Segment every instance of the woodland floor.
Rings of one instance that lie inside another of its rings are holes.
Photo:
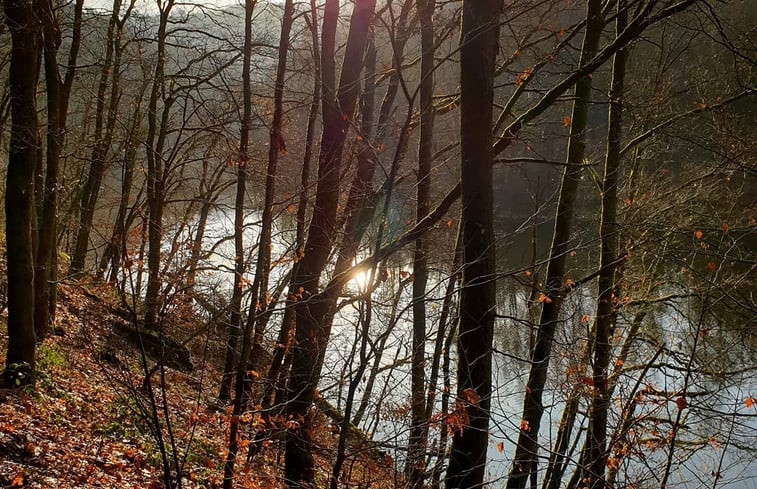
[[[35,390],[0,391],[0,487],[59,488],[163,488],[161,459],[156,443],[136,405],[147,397],[139,389],[144,377],[137,350],[112,342],[112,324],[117,319],[108,312],[107,302],[115,300],[113,292],[103,285],[77,285],[60,286],[56,335],[51,335],[38,349],[38,378]],[[183,488],[217,488],[221,484],[230,409],[218,409],[216,396],[220,374],[213,361],[206,361],[209,342],[191,345],[194,369],[189,375],[166,368],[165,393],[178,451],[185,461]],[[244,452],[236,465],[241,472],[236,479],[236,487],[255,488],[285,488],[282,478],[283,442],[274,439],[246,466]],[[353,449],[361,453],[345,464],[351,482],[366,487],[393,487],[396,474],[389,459],[384,460],[373,450]],[[326,486],[337,439],[324,416],[320,414],[314,436],[319,449],[316,456],[318,486]],[[0,362],[5,363],[7,310],[0,318]],[[193,327],[190,321],[177,321],[174,327],[179,338]],[[102,354],[115,349],[117,360]],[[154,391],[159,397],[162,391],[156,387]]]

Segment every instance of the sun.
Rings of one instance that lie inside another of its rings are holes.
[[[367,289],[369,281],[369,274],[367,271],[359,270],[353,274],[352,281],[358,289],[360,291],[364,291]]]

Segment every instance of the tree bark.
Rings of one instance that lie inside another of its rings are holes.
[[[371,193],[375,162],[370,144],[372,140],[375,99],[375,84],[376,48],[373,42],[373,31],[371,31],[365,56],[365,78],[361,104],[360,148],[358,154],[358,168],[351,187],[346,210],[347,222],[344,240],[340,248],[337,269],[343,268],[347,260],[351,261],[355,254],[367,223],[366,219],[362,218],[364,214],[373,215],[373,205],[364,206],[365,202]],[[372,305],[369,292],[360,309],[361,330],[358,368],[349,383],[342,424],[340,430],[336,457],[332,470],[330,485],[331,489],[337,489],[343,464],[346,459],[346,444],[352,418],[353,405],[357,389],[367,368],[368,358],[367,349],[372,312]],[[366,287],[370,290],[373,274],[369,273]],[[350,370],[352,363],[352,359],[345,364],[345,370]],[[329,309],[334,308],[336,299],[330,299]],[[357,347],[357,336],[354,347]]]
[[[315,0],[310,0],[311,13],[308,23],[311,36],[314,70],[314,78],[311,104],[309,110],[302,169],[300,176],[301,184],[296,216],[295,254],[290,293],[287,299],[286,305],[277,342],[267,376],[261,403],[264,409],[269,409],[274,402],[275,395],[278,391],[280,396],[284,393],[282,377],[286,376],[285,358],[290,352],[290,344],[295,322],[294,315],[294,303],[291,295],[296,292],[293,282],[300,258],[304,254],[306,219],[307,214],[310,170],[314,145],[315,131],[321,98],[320,52],[318,36],[318,14]]]
[[[496,306],[495,247],[493,224],[493,202],[492,169],[494,155],[492,149],[492,117],[494,70],[498,47],[499,17],[503,3],[498,0],[465,0],[463,6],[460,54],[461,124],[461,156],[463,259],[457,356],[458,401],[465,414],[466,422],[453,438],[446,478],[446,488],[470,488],[483,486],[485,473],[491,387],[491,361],[494,319]]]
[[[374,12],[375,0],[369,0],[356,4],[352,14],[336,105],[328,90],[333,87],[331,74],[333,63],[333,38],[338,8],[337,2],[330,0],[326,3],[322,41],[323,127],[314,212],[309,229],[304,255],[297,268],[294,284],[295,291],[302,289],[302,299],[295,304],[296,328],[289,388],[287,411],[297,425],[287,430],[285,474],[290,487],[306,487],[312,484],[315,475],[311,450],[312,445],[308,414],[320,373],[316,365],[324,347],[322,326],[316,318],[325,315],[324,300],[312,301],[318,292],[318,283],[332,246],[332,239],[335,229],[342,152],[350,120],[353,116],[360,85],[359,81],[370,23]]]
[[[43,55],[45,70],[45,80],[47,95],[47,129],[46,170],[42,206],[42,216],[38,231],[38,243],[35,264],[34,292],[35,296],[35,330],[38,342],[44,340],[49,329],[51,316],[55,309],[56,283],[50,279],[54,276],[53,265],[58,262],[52,258],[57,254],[56,240],[58,180],[60,157],[64,141],[69,98],[73,81],[80,44],[83,0],[77,0],[74,9],[74,21],[71,45],[65,78],[61,80],[57,60],[59,28],[53,5],[49,0],[41,0],[37,7],[43,22]]]
[[[424,235],[415,241],[413,264],[412,310],[411,413],[411,422],[405,471],[408,488],[421,489],[424,481],[429,414],[426,404],[425,352],[426,338],[426,291],[428,279],[428,260],[429,244]],[[433,134],[434,112],[433,100],[435,60],[433,16],[435,5],[434,0],[417,0],[416,4],[421,27],[420,112],[420,136],[418,154],[416,221],[420,220],[430,212],[431,171],[433,155]]]
[[[148,168],[147,177],[148,225],[148,278],[144,303],[145,309],[145,328],[153,330],[157,329],[157,317],[160,306],[158,297],[161,284],[160,267],[162,232],[162,220],[165,196],[164,185],[164,163],[162,159],[162,151],[166,128],[164,123],[158,121],[158,103],[164,83],[164,75],[166,56],[166,41],[168,20],[175,0],[168,0],[161,8],[157,37],[157,60],[153,76],[153,80],[148,107],[148,131],[146,144]],[[162,119],[166,119],[169,108],[167,103],[163,108]]]
[[[553,338],[560,319],[561,306],[564,298],[562,292],[575,204],[585,151],[585,135],[592,84],[591,78],[587,74],[576,82],[575,99],[572,111],[566,166],[562,178],[545,286],[545,295],[527,384],[520,430],[513,463],[507,485],[507,489],[523,489],[535,468],[538,452],[538,437],[543,410],[542,397],[547,375]],[[583,66],[594,57],[598,47],[603,25],[601,0],[587,0],[586,14],[587,22],[579,64]]]
[[[249,162],[249,139],[252,113],[251,92],[252,18],[255,4],[255,0],[245,0],[244,36],[242,73],[243,85],[243,111],[237,169],[237,181],[235,199],[235,225],[234,232],[235,264],[233,290],[229,311],[225,362],[219,395],[220,401],[228,401],[231,396],[232,381],[237,364],[244,367],[238,360],[238,347],[242,318],[241,312],[245,265],[243,240],[247,166]],[[230,450],[225,469],[224,484],[227,478],[233,478],[233,471],[235,451]],[[232,426],[232,437],[229,444],[235,443],[236,432]],[[266,228],[265,214],[267,210],[264,206],[262,226]],[[259,246],[258,254],[265,252]],[[253,308],[256,299],[253,294]]]
[[[616,288],[616,269],[610,264],[617,260],[619,252],[619,232],[617,220],[618,198],[618,175],[621,158],[622,108],[620,101],[623,96],[627,49],[622,49],[614,56],[609,101],[607,144],[602,191],[600,234],[600,274],[598,278],[599,295],[596,310],[596,332],[594,344],[593,372],[593,391],[587,437],[588,447],[588,459],[587,474],[590,489],[602,489],[606,488],[605,471],[607,461],[606,442],[610,390],[608,380],[608,372],[612,347],[610,343],[617,315],[615,294]],[[619,0],[616,24],[616,33],[622,32],[626,24],[625,2]]]
[[[78,229],[70,267],[70,273],[75,275],[84,271],[89,243],[89,237],[96,204],[103,176],[106,170],[107,154],[110,144],[107,137],[103,137],[103,130],[106,123],[111,127],[115,122],[115,114],[111,114],[116,106],[117,83],[119,66],[113,71],[114,39],[119,28],[119,17],[122,0],[114,0],[107,32],[105,58],[100,73],[97,95],[95,115],[94,144],[91,156],[89,173],[81,193],[80,216]],[[113,89],[110,102],[111,110],[106,121],[106,95],[109,79],[113,74]],[[106,135],[112,133],[112,129],[105,128]]]
[[[36,340],[34,326],[34,296],[33,285],[34,281],[32,227],[34,194],[33,181],[37,158],[38,126],[36,107],[36,88],[37,64],[31,60],[39,59],[41,40],[33,7],[26,0],[3,0],[5,20],[11,35],[11,55],[9,71],[9,78],[11,113],[11,129],[5,199],[8,283],[8,348],[6,358],[6,367],[3,378],[5,384],[11,386],[30,384],[34,383]]]
[[[235,463],[239,446],[238,434],[239,428],[239,416],[242,410],[244,389],[243,385],[246,375],[247,353],[250,347],[248,334],[244,334],[240,358],[236,359],[238,342],[241,325],[241,307],[244,266],[244,251],[243,246],[245,182],[246,169],[249,158],[248,145],[252,112],[251,89],[252,24],[255,0],[245,0],[245,29],[243,51],[243,117],[241,123],[241,131],[235,205],[235,280],[230,310],[230,314],[224,376],[219,397],[223,400],[229,400],[232,377],[236,379],[235,397],[230,425],[227,455],[224,467],[224,476],[223,485],[224,489],[231,489],[233,485]],[[251,308],[257,307],[255,293],[253,292]],[[266,227],[265,208],[262,227]],[[264,254],[263,248],[258,246],[258,254]]]

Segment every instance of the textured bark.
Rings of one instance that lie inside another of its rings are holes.
[[[466,0],[463,5],[460,54],[461,92],[461,158],[463,261],[457,353],[458,406],[465,411],[466,422],[453,438],[446,478],[446,488],[468,488],[481,487],[484,481],[487,451],[491,386],[491,370],[492,338],[496,304],[495,261],[495,246],[493,226],[493,202],[492,169],[494,155],[492,149],[492,116],[494,71],[498,47],[499,19],[502,3],[498,0]]]
[[[235,379],[235,393],[228,451],[224,472],[224,489],[231,489],[238,446],[236,439],[239,427],[238,418],[244,409],[246,402],[245,382],[251,357],[262,350],[262,332],[255,329],[256,324],[265,324],[260,315],[267,307],[268,284],[270,271],[273,213],[277,167],[280,152],[286,148],[282,134],[283,101],[284,87],[293,15],[293,0],[285,0],[279,46],[277,72],[274,93],[274,111],[271,126],[264,202],[261,229],[257,248],[258,253],[251,293],[252,299],[247,321],[244,325],[240,358]],[[248,0],[246,4],[244,61],[245,69],[245,118],[249,133],[251,110],[250,62],[252,51],[252,13],[255,0]],[[246,145],[246,136],[243,136]]]
[[[559,321],[563,297],[564,276],[569,252],[575,202],[585,153],[585,133],[587,125],[587,116],[593,81],[588,75],[576,81],[575,98],[571,116],[571,123],[567,154],[567,162],[562,179],[544,293],[548,300],[544,301],[535,343],[524,402],[521,426],[509,479],[507,485],[508,489],[523,489],[535,468],[538,452],[538,437],[543,410],[542,397],[547,375],[553,339]],[[593,59],[598,47],[603,24],[601,0],[587,0],[587,23],[579,62],[581,66]]]
[[[314,212],[309,229],[304,255],[297,268],[294,283],[295,292],[302,288],[302,300],[295,305],[296,327],[287,411],[298,424],[287,431],[285,474],[289,487],[307,487],[314,481],[314,472],[308,414],[320,373],[317,364],[324,347],[322,326],[317,319],[325,314],[325,302],[312,300],[318,291],[318,282],[332,246],[332,238],[335,232],[342,150],[355,108],[360,85],[359,81],[370,23],[374,12],[375,0],[369,0],[356,4],[353,10],[340,80],[337,105],[329,95],[332,79],[330,68],[333,64],[333,37],[338,7],[330,0],[326,4],[322,42],[323,126]]]
[[[608,412],[610,400],[610,388],[608,380],[608,372],[612,347],[610,343],[617,315],[615,291],[617,290],[616,281],[616,269],[610,264],[616,261],[619,253],[619,227],[617,222],[618,198],[618,177],[621,158],[622,108],[620,101],[623,95],[627,50],[618,51],[614,58],[609,96],[610,101],[608,119],[607,147],[604,169],[600,230],[600,274],[598,278],[598,286],[599,294],[596,311],[596,328],[592,374],[594,387],[587,435],[588,465],[586,469],[589,489],[602,489],[606,487],[605,473],[608,456],[606,447]],[[625,2],[619,0],[616,24],[616,33],[622,32],[626,25]]]
[[[121,189],[118,210],[109,242],[98,268],[98,273],[105,273],[110,262],[110,270],[109,281],[115,282],[127,256],[127,234],[130,228],[130,223],[133,219],[135,213],[133,208],[129,212],[129,203],[134,182],[134,174],[138,143],[140,139],[141,104],[147,85],[144,83],[134,107],[129,133],[125,142],[125,151],[122,164],[122,174]],[[136,206],[139,199],[136,199],[134,205]]]
[[[162,232],[162,222],[165,194],[165,166],[162,159],[162,151],[165,140],[166,122],[170,104],[165,101],[160,122],[158,118],[158,103],[164,83],[164,75],[166,56],[166,41],[168,20],[175,0],[167,0],[160,13],[157,35],[157,60],[154,71],[148,107],[148,132],[146,141],[148,170],[147,175],[148,229],[148,250],[147,254],[148,276],[144,303],[145,309],[145,328],[153,330],[157,329],[157,317],[160,306],[158,297],[161,284],[160,267]]]
[[[311,11],[308,22],[311,38],[314,68],[314,80],[311,103],[309,112],[302,169],[300,175],[301,183],[296,218],[297,219],[295,241],[296,245],[294,272],[300,257],[304,252],[306,216],[307,216],[310,169],[313,151],[316,125],[321,99],[320,52],[318,36],[318,14],[315,0],[310,0]],[[294,317],[294,308],[290,292],[276,345],[268,373],[261,404],[266,410],[274,403],[274,397],[277,391],[280,397],[285,396],[285,391],[283,387],[286,370],[284,366],[285,358],[290,351],[289,347],[295,322]],[[290,285],[291,292],[295,292],[293,281]],[[292,273],[293,280],[296,273]]]
[[[337,268],[342,269],[354,259],[355,253],[370,219],[364,216],[373,216],[374,206],[365,203],[372,191],[372,182],[376,164],[370,144],[372,140],[375,99],[376,57],[376,48],[373,42],[373,35],[371,31],[365,58],[365,75],[364,88],[361,100],[361,117],[360,134],[362,139],[358,157],[358,168],[351,187],[345,212],[347,219],[346,234],[339,252]],[[337,489],[343,465],[346,459],[346,447],[348,434],[350,433],[353,408],[356,392],[367,368],[369,332],[372,314],[372,306],[369,293],[360,311],[361,330],[358,367],[349,384],[342,423],[340,429],[336,456],[330,480],[330,489]],[[335,298],[331,298],[328,308],[333,309],[335,305]],[[352,367],[351,360],[345,363],[346,370]],[[370,273],[368,281],[372,281],[374,273]]]
[[[243,244],[247,167],[249,160],[249,139],[252,113],[251,92],[252,18],[255,4],[254,0],[245,0],[245,7],[244,36],[242,73],[243,85],[243,111],[237,169],[234,223],[234,246],[235,250],[233,291],[229,309],[229,319],[227,325],[226,355],[219,395],[219,400],[226,401],[230,400],[232,380],[238,364],[238,346],[241,328],[242,316],[241,312],[245,265]],[[233,477],[234,461],[236,454],[236,430],[232,425],[232,435],[230,439],[230,447],[224,472],[224,484],[230,484]],[[266,207],[264,206],[262,226],[271,225],[265,221]],[[263,248],[258,248],[258,253],[264,253]]]
[[[408,487],[415,489],[422,489],[425,473],[429,413],[426,404],[425,353],[426,337],[426,291],[428,279],[428,262],[429,244],[424,235],[415,242],[413,262],[412,311],[411,413],[411,422],[405,471]],[[418,165],[416,191],[416,220],[420,220],[427,215],[430,210],[431,171],[433,152],[433,132],[434,114],[433,97],[435,60],[433,14],[435,6],[434,0],[417,0],[416,5],[421,27],[420,112],[420,136],[418,154]]]
[[[261,230],[259,235],[258,252],[254,279],[251,290],[253,301],[249,311],[247,323],[245,327],[245,341],[251,340],[251,360],[253,368],[259,368],[259,360],[263,353],[263,337],[270,305],[269,283],[270,279],[272,239],[277,170],[280,154],[287,150],[283,132],[283,123],[284,107],[283,103],[290,38],[293,23],[294,7],[292,0],[286,0],[284,6],[274,96],[274,109],[271,126],[269,143],[268,164],[266,174],[264,204],[263,208]]]
[[[6,25],[11,33],[11,48],[9,72],[9,80],[11,115],[11,128],[5,197],[8,294],[8,348],[6,358],[6,369],[3,375],[4,383],[11,386],[34,383],[36,343],[34,325],[34,294],[32,285],[34,281],[32,229],[34,191],[33,186],[34,171],[37,159],[38,122],[36,108],[36,89],[37,63],[33,62],[40,54],[40,35],[31,3],[24,0],[3,0]]]
[[[55,312],[56,283],[52,280],[54,272],[53,268],[57,263],[56,234],[58,199],[58,180],[60,157],[64,141],[69,100],[75,72],[81,37],[81,31],[83,0],[77,0],[74,9],[74,20],[71,44],[65,76],[62,80],[58,68],[57,56],[59,37],[58,24],[53,5],[49,0],[41,0],[37,6],[43,25],[43,45],[47,110],[47,131],[46,168],[42,204],[42,215],[38,229],[38,243],[35,264],[34,290],[35,296],[35,330],[38,343],[44,339],[49,329],[51,317]]]
[[[137,98],[134,102],[134,108],[126,137],[124,155],[122,165],[122,183],[117,216],[113,226],[112,233],[97,269],[98,276],[103,278],[110,262],[110,280],[114,282],[122,265],[122,260],[126,258],[126,234],[129,230],[128,221],[128,206],[134,178],[134,166],[136,158],[138,143],[144,136],[140,130],[142,110],[142,102],[149,84],[146,78],[142,83]],[[123,28],[132,13],[136,0],[129,0],[129,5],[123,15],[117,22],[113,38],[114,47],[113,78],[110,97],[109,120],[110,131],[105,135],[110,145],[117,115],[118,102],[121,96],[120,83],[120,70],[124,47],[122,40]],[[114,7],[120,0],[114,0]]]
[[[115,112],[118,89],[119,67],[114,65],[113,61],[114,51],[114,40],[119,29],[119,18],[122,0],[114,0],[107,31],[105,57],[100,73],[100,77],[98,85],[95,114],[94,143],[91,155],[90,168],[81,196],[79,225],[70,267],[70,274],[78,274],[84,270],[89,243],[89,239],[95,208],[106,167],[107,159],[107,154],[110,144],[108,135],[112,134],[115,123]],[[109,80],[113,76],[112,90],[109,104],[106,96]],[[109,105],[111,110],[106,120],[106,109]]]

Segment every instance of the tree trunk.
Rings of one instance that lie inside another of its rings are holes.
[[[56,283],[50,279],[53,277],[54,254],[57,258],[56,239],[58,179],[60,158],[65,136],[68,105],[80,44],[83,0],[77,0],[74,9],[74,23],[67,70],[63,81],[60,76],[57,61],[58,39],[58,23],[52,3],[48,0],[39,1],[38,9],[43,20],[43,45],[46,89],[47,93],[47,129],[46,170],[42,206],[42,216],[38,231],[38,244],[35,265],[35,330],[38,343],[44,339],[49,329],[51,315],[54,315]]]
[[[545,298],[534,348],[525,397],[520,430],[513,463],[507,485],[508,489],[522,489],[535,468],[538,452],[538,437],[543,410],[542,397],[547,375],[553,338],[560,319],[560,312],[563,299],[562,292],[575,204],[585,151],[585,135],[592,84],[591,76],[584,76],[576,82],[575,99],[571,116],[571,123],[566,167],[562,178],[549,263],[545,283]],[[601,0],[587,0],[587,24],[579,64],[583,66],[593,58],[598,46],[603,25]]]
[[[358,168],[351,188],[345,213],[347,217],[347,226],[344,242],[340,248],[337,269],[341,268],[348,258],[346,255],[354,256],[368,221],[362,218],[364,212],[373,215],[373,205],[366,209],[364,203],[371,193],[375,162],[370,144],[372,140],[375,99],[375,82],[376,50],[373,40],[373,31],[371,30],[365,57],[365,75],[364,88],[361,100],[361,119],[360,134],[362,139],[358,156]],[[362,325],[360,332],[359,364],[356,372],[350,381],[338,443],[336,457],[332,470],[330,485],[331,489],[337,489],[343,464],[346,459],[346,443],[350,428],[355,395],[367,367],[368,359],[367,349],[372,312],[372,306],[369,292],[360,309],[360,321]],[[367,287],[370,291],[373,273],[369,273]],[[350,370],[352,363],[352,357],[345,365],[345,370]],[[334,306],[330,303],[329,308]]]
[[[235,363],[234,358],[237,354],[237,346],[241,324],[241,304],[243,283],[244,263],[243,235],[244,225],[245,176],[249,159],[248,146],[252,112],[251,91],[252,22],[255,0],[245,0],[245,29],[243,51],[243,117],[241,123],[241,130],[235,206],[235,280],[230,310],[229,329],[224,376],[219,397],[223,400],[229,400],[232,375],[236,370],[235,400],[230,424],[228,448],[224,469],[223,488],[229,489],[233,487],[235,461],[239,447],[238,433],[239,429],[239,416],[242,412],[244,388],[249,347],[249,334],[244,334],[241,355]],[[256,308],[255,294],[253,291],[251,308]],[[266,227],[266,210],[264,210],[262,227]],[[264,253],[261,245],[258,249],[259,256]],[[267,218],[270,220],[270,210]],[[256,274],[255,280],[259,281]],[[269,254],[270,249],[266,246]]]
[[[428,258],[429,246],[426,238],[422,235],[415,243],[413,263],[412,316],[411,409],[411,422],[405,471],[408,488],[421,489],[424,481],[429,415],[426,404],[425,360],[426,330],[426,290],[428,279]],[[416,4],[421,27],[420,118],[420,135],[418,155],[416,222],[426,216],[430,210],[431,170],[433,154],[433,131],[434,113],[433,100],[435,59],[433,17],[435,5],[434,0],[417,0]]]
[[[11,35],[11,51],[9,73],[11,116],[11,130],[5,199],[8,289],[8,348],[6,358],[6,369],[3,375],[4,384],[12,386],[34,383],[36,342],[34,326],[34,293],[32,285],[34,281],[32,229],[34,191],[33,180],[37,157],[38,127],[36,104],[36,83],[37,65],[32,61],[38,58],[40,51],[40,36],[33,8],[29,2],[22,0],[4,0],[3,4],[7,25]]]
[[[295,292],[302,288],[302,299],[295,305],[296,327],[289,390],[290,397],[287,406],[287,414],[298,420],[297,426],[287,430],[285,474],[290,487],[307,487],[314,481],[314,472],[308,414],[320,373],[315,367],[324,347],[322,327],[316,318],[325,315],[323,299],[315,303],[312,298],[317,296],[319,279],[328,258],[335,229],[342,152],[350,120],[353,116],[359,89],[359,80],[368,33],[376,1],[370,0],[356,4],[353,11],[340,81],[337,105],[328,91],[333,87],[330,67],[333,66],[333,37],[339,2],[329,0],[326,4],[322,42],[323,116],[323,129],[314,212],[309,229],[304,255],[298,266],[294,283]]]
[[[316,125],[321,98],[320,53],[318,37],[318,18],[315,0],[310,0],[311,13],[308,23],[310,29],[312,46],[314,69],[314,83],[306,133],[305,148],[301,173],[301,189],[296,213],[295,257],[289,296],[286,305],[277,342],[267,376],[261,403],[264,409],[270,408],[273,403],[276,392],[284,393],[282,378],[286,374],[286,370],[283,365],[288,354],[295,322],[294,317],[294,304],[292,300],[292,294],[296,292],[293,281],[299,260],[304,253],[306,216],[307,216],[310,169],[313,151]]]
[[[493,225],[492,148],[492,116],[494,69],[498,49],[499,17],[503,2],[497,0],[466,0],[463,5],[460,58],[461,88],[461,163],[462,195],[463,267],[457,354],[458,401],[464,410],[467,421],[453,438],[446,480],[447,488],[470,488],[482,486],[485,474],[491,387],[491,361],[493,328],[496,304],[495,259],[495,246]]]
[[[235,265],[233,289],[227,326],[226,354],[219,396],[220,401],[228,401],[231,397],[231,388],[233,376],[238,363],[243,366],[238,360],[238,345],[240,333],[242,316],[241,312],[245,270],[243,237],[244,229],[244,215],[246,192],[246,176],[249,159],[249,137],[252,113],[251,98],[251,76],[250,72],[252,49],[252,18],[255,0],[245,0],[245,33],[244,37],[242,74],[243,84],[243,112],[237,168],[237,181],[235,199],[235,227],[234,231]],[[230,449],[225,470],[224,481],[233,477],[234,456]],[[261,226],[266,227],[264,207],[264,215]],[[233,436],[229,444],[236,443]],[[258,247],[258,253],[263,253],[262,249]],[[236,435],[233,426],[231,434]],[[254,295],[251,302],[255,302]],[[227,470],[231,471],[227,477]]]
[[[113,71],[114,38],[116,34],[122,0],[114,0],[107,32],[105,58],[100,73],[97,95],[95,116],[94,143],[91,156],[89,173],[81,193],[80,216],[78,230],[70,267],[70,274],[79,274],[84,270],[89,243],[89,237],[97,199],[106,167],[106,159],[109,146],[108,138],[102,136],[105,123],[106,95],[109,77],[113,74],[113,83],[114,91],[111,95],[111,105],[115,105],[114,95],[117,89],[118,67]],[[106,129],[106,133],[112,132]],[[110,113],[108,119],[112,118]]]
[[[162,150],[166,128],[163,120],[158,129],[158,102],[164,82],[164,72],[166,57],[166,46],[167,26],[170,13],[174,4],[174,0],[168,0],[161,11],[157,35],[157,58],[148,108],[148,133],[146,142],[148,167],[147,180],[147,196],[149,217],[148,222],[148,278],[145,299],[145,328],[153,330],[157,329],[157,317],[160,306],[158,298],[161,284],[160,267],[162,228],[162,220],[164,205],[164,173],[165,169],[162,159]],[[166,119],[169,108],[167,102],[163,108],[162,119]]]
[[[141,90],[139,98],[136,102],[129,133],[125,143],[126,148],[123,160],[121,189],[118,210],[109,242],[99,268],[104,273],[110,261],[110,269],[109,280],[115,282],[127,253],[126,247],[129,228],[128,221],[129,206],[134,178],[134,172],[139,136],[138,130],[141,117],[140,107],[144,90]]]
[[[616,288],[616,270],[611,264],[617,260],[619,252],[619,232],[617,220],[618,182],[618,175],[621,158],[622,108],[620,101],[623,95],[623,91],[627,50],[623,49],[614,56],[609,101],[607,144],[602,191],[602,202],[600,230],[600,274],[598,280],[599,295],[596,310],[596,334],[594,343],[593,376],[593,393],[587,437],[588,447],[588,459],[587,474],[590,489],[604,489],[606,485],[604,476],[607,459],[606,445],[607,421],[609,405],[609,393],[608,372],[612,347],[610,343],[617,317],[615,292]],[[618,17],[616,21],[616,33],[622,32],[626,25],[626,15],[625,2],[618,1]]]

